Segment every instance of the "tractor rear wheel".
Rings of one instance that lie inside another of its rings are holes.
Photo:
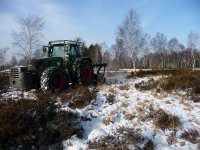
[[[40,81],[40,83],[42,90],[52,90],[50,91],[55,92],[57,89],[59,92],[65,90],[67,85],[66,78],[66,73],[64,69],[57,67],[50,67],[46,69],[42,74]]]
[[[94,79],[94,72],[93,67],[91,63],[87,61],[86,61],[82,63],[80,67],[80,80],[83,86],[88,86],[92,84]]]

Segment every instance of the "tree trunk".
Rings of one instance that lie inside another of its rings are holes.
[[[194,51],[192,49],[192,60],[193,58],[192,70],[194,71],[195,66],[195,62]]]

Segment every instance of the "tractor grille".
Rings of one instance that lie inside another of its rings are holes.
[[[24,72],[28,72],[26,71],[28,70],[27,67],[12,67],[10,71],[10,74],[11,78],[19,78],[19,74]]]
[[[19,69],[17,68],[11,68],[10,74],[11,78],[19,78]]]

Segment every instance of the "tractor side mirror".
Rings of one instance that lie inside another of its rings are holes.
[[[47,50],[47,46],[43,46],[43,52],[46,52]]]

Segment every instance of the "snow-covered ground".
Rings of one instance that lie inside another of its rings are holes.
[[[194,144],[181,138],[180,135],[185,131],[193,129],[197,130],[200,134],[200,104],[194,102],[187,99],[186,92],[182,91],[169,93],[162,92],[157,92],[153,90],[143,91],[138,91],[135,87],[135,83],[148,80],[148,78],[126,79],[121,79],[112,80],[110,77],[109,81],[113,84],[103,85],[98,87],[99,91],[96,98],[96,102],[92,103],[83,109],[72,109],[67,107],[67,103],[62,109],[66,110],[70,110],[80,115],[85,117],[90,118],[90,121],[82,121],[81,124],[85,131],[84,137],[80,139],[74,136],[67,140],[63,142],[65,150],[81,150],[87,149],[87,141],[97,139],[103,135],[107,135],[120,126],[135,128],[141,135],[150,139],[155,143],[157,150],[198,150],[198,144]],[[169,144],[167,140],[170,136],[173,130],[162,130],[156,127],[155,126],[152,119],[148,119],[147,117],[152,110],[155,111],[161,108],[169,114],[175,115],[179,117],[181,122],[181,126],[177,128],[177,132],[175,136],[176,139],[174,143]],[[3,94],[2,96],[7,97],[12,97],[17,99],[19,96],[30,97],[28,98],[34,97],[34,91],[24,92],[11,89],[8,92]],[[110,94],[114,94],[114,103],[107,103],[107,96]],[[110,118],[110,123],[109,121],[107,125],[101,122],[106,118]],[[120,90],[120,86],[125,85],[129,86],[127,90]],[[125,117],[126,114],[130,118]],[[200,140],[199,136],[198,138],[199,142]]]

